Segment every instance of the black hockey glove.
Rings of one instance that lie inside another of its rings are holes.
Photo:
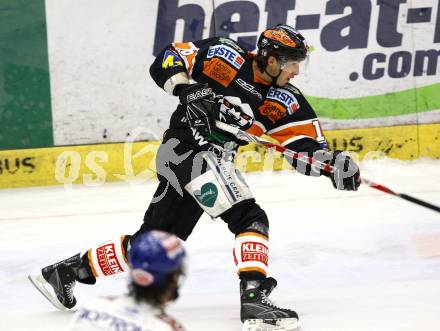
[[[203,136],[209,136],[215,128],[215,121],[219,106],[214,99],[214,95],[211,88],[210,88],[205,84],[201,84],[197,83],[183,88],[179,92],[180,103],[186,107],[186,117],[191,127],[199,131]]]
[[[349,155],[341,151],[334,151],[330,161],[327,162],[335,168],[335,172],[330,174],[325,172],[321,174],[330,178],[334,187],[339,190],[353,191],[357,191],[357,190],[361,183],[361,180],[359,168]]]

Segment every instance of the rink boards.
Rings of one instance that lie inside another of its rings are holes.
[[[113,144],[103,144],[0,151],[0,188],[27,187],[35,186],[83,184],[89,186],[98,186],[110,181],[146,181],[156,177],[155,156],[160,142],[129,142]],[[354,157],[360,160],[382,157],[387,157],[405,160],[410,160],[422,157],[440,158],[440,123],[414,126],[402,126],[334,131],[327,132],[326,136],[331,149],[338,149],[350,151]],[[239,169],[246,172],[251,171],[287,169],[291,166],[277,152],[270,152],[253,145],[248,145],[240,150],[236,163]]]

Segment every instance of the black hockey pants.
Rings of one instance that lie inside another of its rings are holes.
[[[145,214],[142,226],[133,236],[134,237],[145,231],[152,230],[160,230],[169,232],[174,234],[183,240],[188,238],[204,211],[190,194],[183,188],[194,178],[191,178],[194,162],[200,162],[196,155],[200,150],[196,149],[191,145],[182,141],[171,151],[163,148],[165,142],[160,146],[156,163],[157,169],[164,166],[168,169],[165,173],[165,176],[158,173],[159,185],[149,206]],[[249,199],[235,205],[220,216],[227,224],[230,231],[235,234],[243,232],[253,223],[257,222],[268,226],[268,222],[267,215],[253,199]],[[177,155],[183,155],[192,150],[191,154],[178,164],[165,160],[174,160]],[[206,171],[207,167],[206,162],[203,160],[201,165],[202,173]],[[179,188],[176,188],[176,182],[172,178],[177,178]],[[175,177],[170,174],[174,173]]]

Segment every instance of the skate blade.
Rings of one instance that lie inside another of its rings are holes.
[[[284,319],[270,320],[256,319],[246,320],[243,325],[242,331],[295,331],[300,329],[300,325],[299,321],[295,318],[286,318]]]
[[[28,279],[43,296],[54,306],[58,309],[64,311],[70,310],[69,309],[62,305],[59,301],[56,296],[53,292],[53,290],[49,290],[46,286],[50,287],[50,284],[44,279],[42,275],[39,274],[35,275],[28,275]]]

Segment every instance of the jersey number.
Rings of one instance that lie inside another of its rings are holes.
[[[315,129],[316,133],[316,139],[318,143],[325,143],[325,137],[324,137],[322,132],[321,127],[318,120],[313,120],[312,123]]]

